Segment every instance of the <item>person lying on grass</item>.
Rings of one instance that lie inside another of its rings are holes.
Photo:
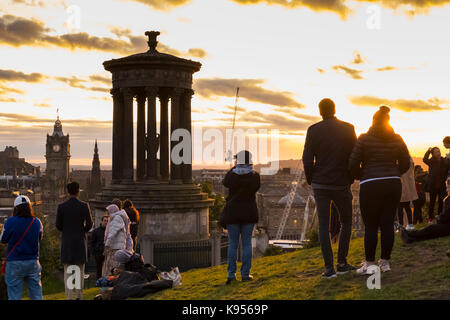
[[[403,228],[402,227],[401,232],[402,240],[406,243],[412,243],[412,242],[425,240],[448,236],[450,236],[450,195],[448,195],[444,201],[444,209],[442,214],[438,215],[436,224],[431,224],[424,228],[420,230],[409,231]],[[447,180],[447,193],[450,194],[450,179],[449,177]]]

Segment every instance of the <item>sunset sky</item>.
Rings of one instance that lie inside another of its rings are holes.
[[[450,0],[169,0],[2,0],[0,4],[0,150],[8,145],[17,146],[21,156],[34,163],[44,163],[46,133],[51,133],[59,107],[64,133],[70,133],[72,165],[90,165],[94,143],[98,139],[102,166],[111,165],[111,138],[112,100],[110,94],[111,74],[103,69],[103,61],[147,50],[145,30],[160,30],[158,50],[201,62],[202,70],[194,75],[193,126],[229,128],[232,122],[235,88],[240,86],[240,95],[237,126],[243,128],[264,128],[280,130],[280,159],[300,158],[307,127],[319,119],[317,104],[324,97],[335,99],[338,118],[354,124],[359,135],[370,127],[373,114],[381,103],[391,106],[391,122],[395,130],[402,135],[413,156],[421,156],[429,146],[442,146],[443,137],[450,134]]]

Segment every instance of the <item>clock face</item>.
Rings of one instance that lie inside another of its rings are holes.
[[[57,144],[53,146],[53,151],[55,152],[59,152],[60,150],[60,145]]]

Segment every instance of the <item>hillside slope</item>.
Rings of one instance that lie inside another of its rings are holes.
[[[382,274],[381,281],[381,290],[369,290],[366,286],[366,276],[359,276],[355,274],[349,274],[333,279],[322,279],[320,275],[322,271],[322,260],[319,248],[312,248],[270,257],[265,257],[254,260],[252,272],[256,280],[248,283],[237,282],[227,287],[224,283],[226,279],[226,265],[221,266],[194,270],[183,273],[183,282],[181,286],[152,295],[149,295],[142,299],[220,299],[224,300],[243,299],[373,299],[450,299],[450,259],[446,257],[446,252],[450,245],[450,237],[407,245],[402,244],[401,238],[397,236],[391,262],[392,272]],[[351,264],[358,265],[364,257],[363,239],[352,239],[348,260]],[[85,298],[90,299],[100,291],[96,288],[86,290]],[[46,296],[46,299],[64,299],[63,294]]]

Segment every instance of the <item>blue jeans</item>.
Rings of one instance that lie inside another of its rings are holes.
[[[236,274],[237,268],[236,262],[237,260],[237,253],[239,241],[239,237],[241,236],[242,244],[242,256],[241,277],[244,278],[248,277],[250,274],[252,255],[252,236],[254,224],[228,224],[227,226],[229,243],[228,252],[228,278],[234,278]]]
[[[23,283],[25,280],[28,290],[28,295],[31,300],[42,300],[42,293],[41,274],[42,268],[38,260],[22,260],[18,261],[7,261],[5,273],[5,282],[7,286],[8,296],[9,300],[21,300]]]

